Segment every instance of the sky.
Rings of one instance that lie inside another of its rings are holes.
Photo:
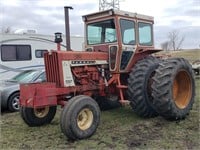
[[[99,0],[0,0],[0,30],[10,27],[13,32],[20,29],[31,29],[36,30],[38,34],[47,34],[52,35],[56,32],[60,32],[65,33],[64,16],[64,6],[72,6],[74,9],[69,11],[70,19],[70,31],[71,35],[84,36],[84,25],[82,20],[82,16],[87,14],[99,11]],[[120,9],[123,10],[153,16],[154,18],[154,35],[155,45],[159,48],[161,43],[168,41],[168,34],[174,30],[178,31],[180,36],[185,38],[181,48],[200,48],[200,0],[120,0]]]

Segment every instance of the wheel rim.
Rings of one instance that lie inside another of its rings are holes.
[[[47,117],[47,115],[49,111],[49,106],[47,106],[43,108],[34,108],[34,113],[36,117],[40,118],[44,118],[46,115]]]
[[[93,114],[91,110],[87,108],[86,108],[82,110],[81,110],[78,115],[77,120],[78,127],[82,130],[86,130],[87,129],[92,125],[93,119]]]
[[[13,98],[12,102],[12,106],[14,110],[19,110],[19,96],[17,96]]]
[[[181,108],[179,109],[184,109],[189,103],[191,99],[192,93],[192,83],[191,79],[189,75],[186,71],[183,70],[183,71],[178,72],[174,80],[173,85],[173,98],[177,107]]]

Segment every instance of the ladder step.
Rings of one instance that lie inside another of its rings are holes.
[[[127,89],[128,87],[129,86],[121,85],[117,85],[117,88],[123,89]]]
[[[130,101],[128,100],[120,100],[119,102],[123,105],[129,105],[130,103]]]

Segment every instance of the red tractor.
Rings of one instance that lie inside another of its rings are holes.
[[[69,32],[67,28],[67,51],[59,51],[59,44],[62,40],[58,33],[55,41],[58,43],[58,50],[46,53],[44,57],[47,81],[46,83],[24,84],[20,86],[20,95],[21,115],[24,121],[30,126],[39,126],[45,124],[50,123],[55,116],[57,105],[63,106],[60,123],[62,132],[70,139],[83,139],[89,137],[94,134],[100,121],[100,107],[119,103],[123,105],[129,103],[136,114],[143,117],[153,117],[159,115],[171,120],[179,120],[185,118],[194,104],[195,88],[194,77],[191,65],[184,58],[175,58],[162,60],[151,55],[161,50],[154,48],[153,33],[153,17],[134,13],[110,9],[105,11],[95,13],[83,16],[83,20],[85,23],[85,51],[74,51],[70,49]],[[68,9],[72,7],[65,7],[66,21],[66,27],[69,28],[68,19]]]

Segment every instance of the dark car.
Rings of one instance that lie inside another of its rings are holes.
[[[44,69],[39,69],[41,70],[27,70],[23,72],[20,73],[14,77],[8,80],[0,81],[0,94],[1,98],[0,101],[1,105],[1,109],[7,109],[13,112],[19,110],[19,102],[20,90],[20,86],[18,86],[22,83],[28,83],[43,82],[47,79],[46,78]]]
[[[195,60],[197,61],[192,62],[192,68],[195,74],[196,75],[200,75],[200,60]]]

